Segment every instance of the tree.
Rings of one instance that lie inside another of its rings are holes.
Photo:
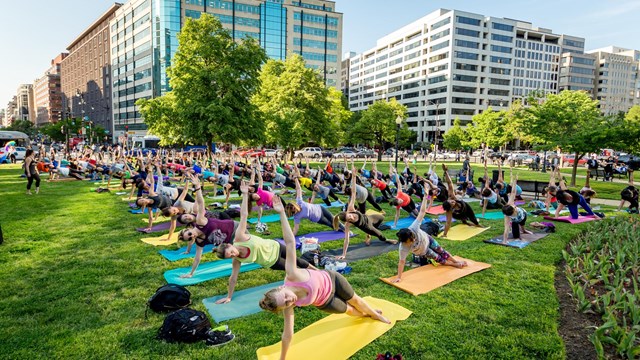
[[[346,98],[340,91],[332,87],[328,88],[328,100],[330,105],[326,110],[327,115],[332,123],[331,127],[332,131],[325,139],[322,143],[323,146],[331,147],[335,147],[341,144],[344,144],[347,138],[347,134],[345,130],[345,124],[350,124],[353,113],[348,108],[348,101],[345,102]]]
[[[254,39],[248,38],[240,42],[234,42],[228,31],[223,28],[219,20],[211,15],[204,14],[197,20],[188,18],[177,38],[179,45],[171,67],[167,69],[171,90],[166,95],[150,100],[138,100],[137,104],[149,128],[150,132],[162,138],[164,144],[171,143],[185,143],[206,144],[209,148],[212,142],[224,142],[237,144],[241,142],[258,142],[264,139],[264,124],[256,107],[249,101],[259,85],[259,69],[266,59],[265,52]]]
[[[597,105],[597,100],[593,100],[583,91],[564,91],[558,94],[547,94],[543,102],[535,99],[528,100],[531,105],[527,110],[529,126],[526,130],[529,135],[536,136],[545,149],[551,149],[558,147],[565,151],[575,155],[571,181],[571,186],[575,186],[578,160],[588,152],[595,152],[606,145],[610,134],[609,126],[605,118],[601,117]]]
[[[612,129],[618,130],[618,138],[624,150],[636,154],[640,153],[640,142],[637,140],[640,139],[640,105],[635,105],[627,112],[621,124],[617,127],[612,127]]]
[[[334,89],[327,89],[322,78],[316,70],[306,67],[303,57],[294,54],[283,61],[277,60],[269,60],[263,67],[260,73],[260,87],[251,100],[260,110],[265,119],[267,130],[267,141],[282,146],[290,151],[309,143],[328,145],[336,145],[341,139],[339,132],[339,124],[349,118],[350,114],[342,104],[342,96],[340,92]]]
[[[15,120],[10,126],[5,129],[5,130],[10,131],[17,131],[22,132],[26,134],[30,137],[33,137],[37,132],[37,131],[34,125],[31,121],[27,120]]]
[[[381,161],[382,152],[385,142],[394,142],[396,134],[396,119],[399,115],[404,121],[406,117],[407,108],[402,104],[393,99],[391,101],[381,100],[375,102],[365,110],[362,113],[361,119],[355,125],[352,134],[352,140],[368,145],[374,145],[379,149],[378,154],[378,160]],[[401,129],[408,129],[406,122],[402,121]]]
[[[474,115],[472,119],[473,123],[467,127],[468,140],[463,142],[463,145],[476,148],[480,147],[482,143],[489,147],[501,147],[514,138],[512,135],[506,131],[505,126],[506,119],[505,118],[506,112],[502,111],[498,112],[489,107],[483,113]]]
[[[443,144],[445,149],[456,151],[464,149],[464,145],[468,140],[468,136],[465,130],[461,128],[461,123],[459,118],[454,119],[454,126],[446,132],[443,136]]]

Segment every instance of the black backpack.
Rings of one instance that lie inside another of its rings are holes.
[[[188,308],[184,308],[173,312],[167,315],[161,327],[158,331],[157,338],[169,342],[178,342],[191,343],[207,339],[207,333],[211,328],[211,324],[207,316],[203,312]]]
[[[420,229],[424,231],[431,236],[437,236],[440,230],[440,224],[437,222],[432,220],[427,222],[423,224],[421,224]]]
[[[190,296],[191,296],[190,292],[184,287],[176,284],[168,284],[158,288],[153,296],[148,301],[146,306],[155,312],[165,312],[177,310],[185,307],[191,304]]]

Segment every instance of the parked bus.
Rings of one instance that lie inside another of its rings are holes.
[[[152,135],[133,135],[131,144],[134,149],[158,149],[159,147],[160,138],[156,136]]]
[[[29,148],[31,144],[29,137],[24,133],[16,131],[0,131],[0,163],[9,162],[14,162],[23,158],[27,148]]]

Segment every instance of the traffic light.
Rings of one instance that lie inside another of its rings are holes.
[[[125,125],[125,131],[128,131],[128,125]]]

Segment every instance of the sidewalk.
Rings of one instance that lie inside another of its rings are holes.
[[[619,206],[620,202],[619,200],[606,199],[598,198],[592,198],[591,200],[591,204],[603,205],[612,206],[616,207]]]

